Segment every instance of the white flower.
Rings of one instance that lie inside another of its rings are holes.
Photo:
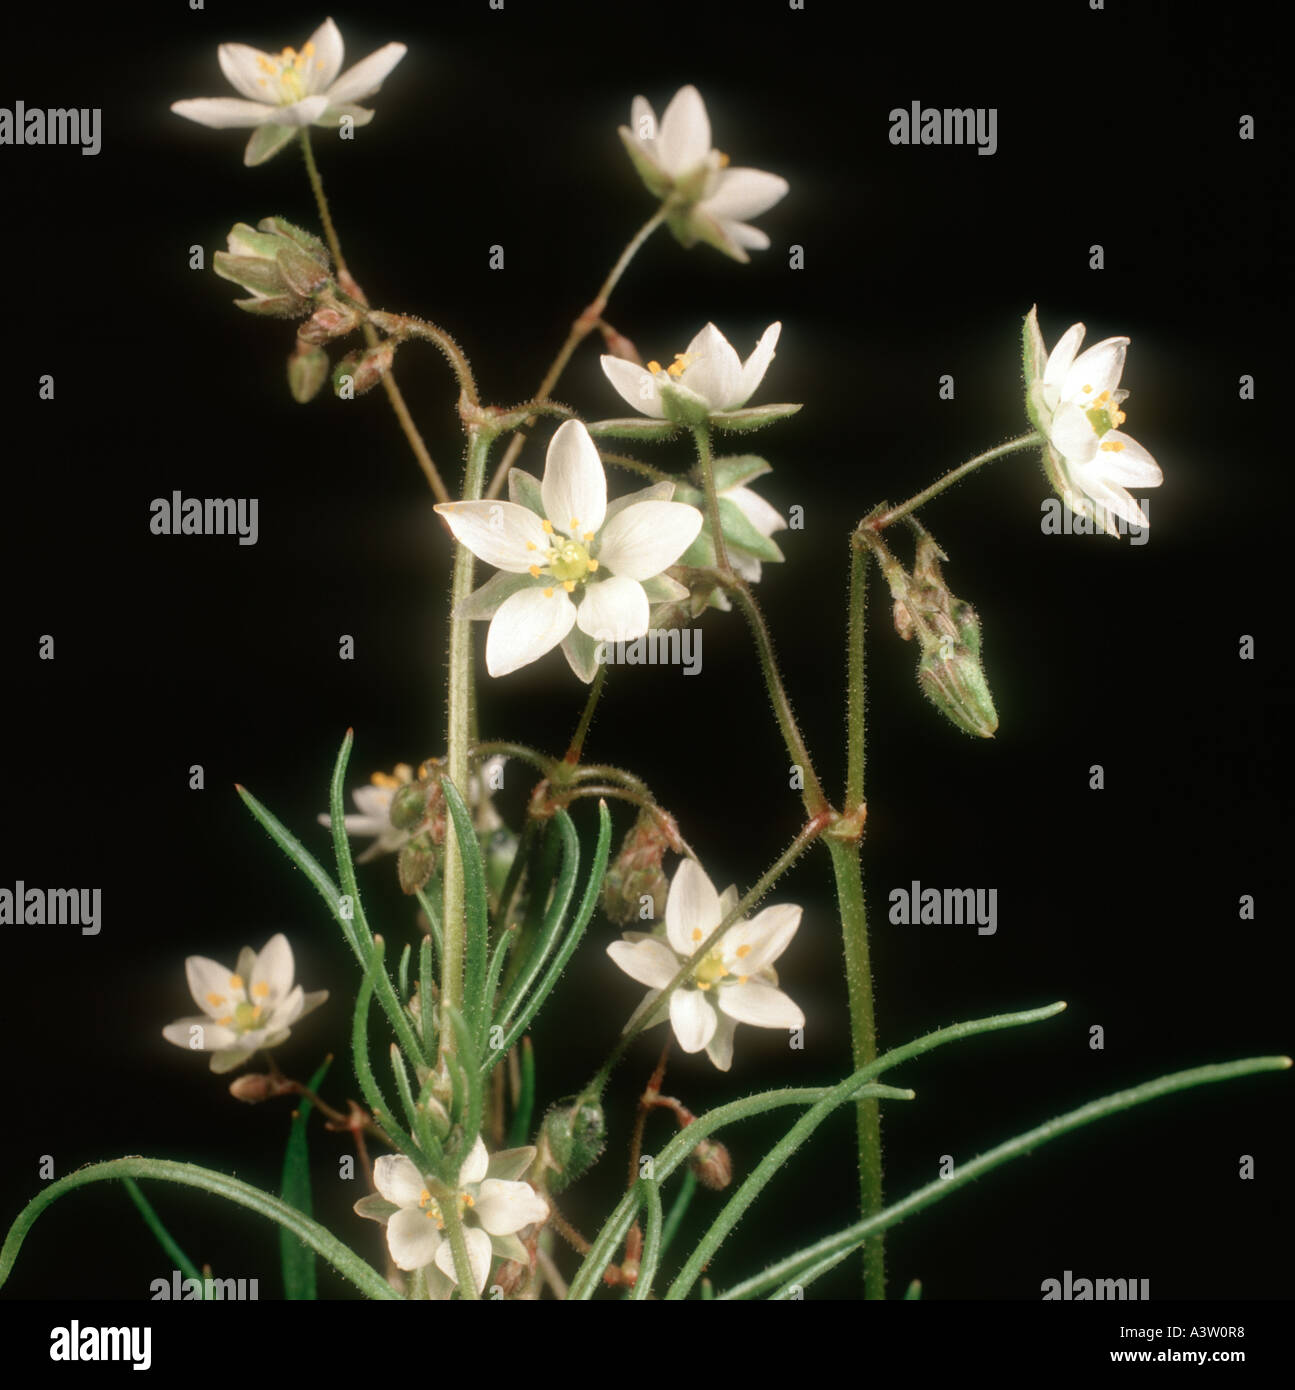
[[[583,424],[568,420],[556,431],[549,446],[542,484],[514,469],[509,482],[514,501],[471,501],[436,505],[457,540],[482,559],[504,571],[469,600],[468,616],[492,616],[486,646],[486,666],[492,676],[504,675],[539,658],[560,643],[580,678],[591,681],[595,670],[578,658],[571,643],[578,632],[589,645],[633,640],[649,630],[649,588],[692,542],[702,526],[702,514],[694,507],[670,501],[673,485],[659,485],[607,504],[605,474],[596,448]]]
[[[235,971],[202,956],[189,956],[185,963],[190,990],[203,1014],[178,1020],[162,1029],[164,1038],[179,1046],[213,1053],[211,1071],[222,1074],[246,1062],[258,1049],[275,1047],[288,1038],[292,1025],[329,998],[326,990],[304,995],[300,985],[293,986],[294,964],[291,948],[283,933],[274,935],[258,954],[246,946],[240,953]]]
[[[803,1028],[804,1013],[778,987],[772,964],[781,955],[799,926],[802,909],[791,904],[766,907],[753,920],[732,925],[695,971],[692,982],[675,990],[669,1000],[670,1023],[683,1050],[691,1053],[705,1049],[717,1068],[728,1071],[732,1060],[733,1036],[737,1022],[772,1028]],[[653,1007],[661,991],[738,901],[735,887],[719,895],[702,868],[688,859],[677,870],[666,901],[666,938],[631,931],[606,948],[618,967],[651,990],[626,1027]]]
[[[745,248],[765,250],[771,244],[767,235],[743,220],[765,212],[788,193],[788,184],[779,176],[752,168],[728,168],[728,157],[711,147],[711,129],[704,102],[694,86],[681,88],[667,107],[659,127],[652,107],[641,95],[633,98],[630,125],[618,131],[638,172],[651,192],[667,201],[669,227],[685,247],[703,239],[739,262],[750,261]]]
[[[407,50],[402,43],[389,43],[338,77],[343,59],[343,39],[330,17],[314,33],[299,52],[289,48],[274,56],[240,43],[221,44],[217,53],[223,73],[242,97],[185,99],[171,104],[172,112],[212,128],[257,127],[245,150],[244,163],[249,166],[265,162],[289,142],[297,129],[312,125],[335,128],[347,117],[357,126],[369,123],[374,113],[354,103],[375,93]]]
[[[352,794],[359,813],[344,815],[344,827],[348,836],[373,837],[374,841],[355,861],[363,864],[383,854],[399,851],[410,838],[410,832],[392,826],[390,816],[391,806],[397,792],[404,786],[412,784],[414,777],[412,766],[403,763],[396,766],[393,774],[378,772],[372,773],[370,785],[357,788]],[[331,827],[331,817],[322,812],[317,819],[324,827]]]
[[[469,1262],[478,1292],[484,1290],[494,1256],[529,1264],[528,1252],[516,1234],[524,1228],[547,1220],[548,1204],[525,1182],[515,1180],[530,1167],[537,1151],[532,1147],[501,1151],[489,1157],[479,1136],[460,1169],[454,1201],[461,1218]],[[426,1269],[429,1296],[445,1298],[458,1282],[450,1239],[445,1235],[442,1209],[416,1165],[404,1155],[385,1155],[374,1163],[374,1181],[380,1195],[371,1195],[354,1204],[358,1215],[385,1223],[391,1258],[404,1271]]]
[[[774,356],[782,324],[778,321],[767,328],[744,364],[722,333],[710,322],[694,337],[684,353],[676,354],[675,361],[664,369],[654,360],[645,368],[621,358],[603,354],[601,361],[605,375],[622,398],[639,412],[650,417],[694,420],[716,412],[730,411],[744,406],[759,386]]]
[[[1129,392],[1117,388],[1123,370],[1128,337],[1110,337],[1075,356],[1086,331],[1083,323],[1072,324],[1056,345],[1030,387],[1029,402],[1035,421],[1046,436],[1045,462],[1051,480],[1072,512],[1092,517],[1103,531],[1119,534],[1112,518],[1121,518],[1128,526],[1147,527],[1148,519],[1127,488],[1160,486],[1164,476],[1150,453],[1118,428],[1126,418],[1121,406]],[[1035,358],[1042,352],[1033,310],[1026,328],[1028,346],[1031,330],[1038,343]]]

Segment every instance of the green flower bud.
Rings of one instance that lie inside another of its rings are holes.
[[[390,367],[394,358],[396,343],[391,339],[363,352],[350,353],[337,364],[333,375],[334,391],[341,395],[344,377],[350,377],[353,395],[361,395],[377,385]]]
[[[288,377],[291,393],[298,403],[308,403],[321,389],[329,374],[329,358],[323,350],[303,342],[299,339],[297,346],[288,359]]]
[[[584,1096],[569,1098],[554,1105],[547,1113],[541,1127],[539,1150],[544,1165],[549,1172],[548,1187],[556,1193],[564,1189],[590,1169],[602,1153],[605,1144],[606,1127],[603,1109],[597,1097]]]
[[[620,927],[643,921],[656,921],[662,919],[669,885],[662,867],[662,860],[667,849],[682,853],[682,846],[675,823],[666,813],[642,809],[635,824],[627,834],[616,858],[609,868],[604,880],[602,899],[604,911],[611,921]],[[644,898],[650,899],[651,913],[646,918],[642,910]]]
[[[700,1183],[711,1190],[723,1190],[732,1183],[732,1162],[726,1146],[717,1141],[706,1139],[699,1144],[689,1157],[689,1166]]]
[[[417,782],[401,787],[394,793],[388,813],[392,826],[400,830],[413,830],[419,826],[426,817],[428,801],[427,789]]]
[[[252,292],[253,299],[235,301],[239,308],[256,313],[289,318],[309,311],[313,296],[331,283],[327,254],[317,239],[279,219],[264,219],[258,232],[246,224],[236,224],[227,236],[228,250],[213,256],[214,272]]]
[[[420,835],[403,847],[398,855],[397,868],[401,889],[407,895],[412,895],[429,881],[437,867],[437,851],[428,835]]]

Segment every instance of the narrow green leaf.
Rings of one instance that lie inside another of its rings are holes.
[[[663,1217],[659,1183],[640,1178],[645,1204],[647,1208],[646,1227],[638,1276],[631,1293],[631,1301],[642,1301],[648,1299],[651,1293],[662,1251],[662,1237]]]
[[[303,1095],[292,1119],[285,1154],[281,1190],[282,1200],[308,1217],[313,1215],[308,1142],[308,1118],[314,1103]],[[313,1300],[317,1298],[315,1255],[309,1248],[282,1227],[279,1232],[281,1261],[285,1300]],[[308,1090],[316,1094],[332,1062],[331,1056],[325,1058],[308,1083]]]
[[[369,1056],[368,1033],[369,1008],[373,993],[373,983],[370,974],[366,972],[360,983],[353,1015],[352,1032],[353,1066],[364,1097],[377,1122],[396,1147],[424,1170],[428,1160],[420,1154],[412,1138],[401,1129],[391,1108],[381,1091],[374,1076]],[[381,946],[376,947],[380,956]]]
[[[145,1221],[163,1249],[174,1261],[176,1266],[186,1278],[194,1279],[202,1283],[203,1275],[194,1262],[189,1258],[170,1234],[138,1186],[132,1178],[122,1178],[123,1185]]]
[[[698,1186],[698,1180],[690,1167],[685,1170],[678,1192],[667,1216],[663,1227],[661,1251],[662,1257],[667,1253],[679,1229]]]
[[[1108,1096],[1064,1114],[994,1148],[922,1188],[883,1211],[799,1251],[720,1295],[724,1300],[746,1298],[789,1280],[805,1283],[809,1273],[830,1256],[847,1255],[860,1248],[868,1238],[935,1203],[994,1168],[1088,1123],[1164,1096],[1193,1087],[1291,1067],[1291,1059],[1283,1056],[1246,1059],[1232,1063],[1209,1065],[1169,1075]]]
[[[327,1229],[279,1199],[237,1179],[193,1164],[130,1156],[90,1165],[47,1185],[17,1216],[0,1251],[0,1287],[7,1281],[26,1236],[42,1212],[66,1193],[94,1182],[127,1178],[164,1180],[213,1193],[278,1223],[320,1255],[340,1274],[371,1299],[396,1300],[401,1298],[381,1275]]]
[[[507,1143],[507,1147],[521,1147],[528,1144],[535,1097],[535,1073],[534,1050],[529,1037],[522,1037],[521,1042],[521,1058],[520,1062],[521,1084],[518,1098],[510,1126]]]

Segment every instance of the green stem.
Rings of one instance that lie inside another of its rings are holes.
[[[607,668],[605,664],[600,664],[574,734],[563,761],[571,765],[578,764],[586,736],[605,683]]]
[[[865,905],[862,890],[859,844],[829,836],[826,841],[832,861],[841,916],[849,1004],[852,1057],[855,1069],[869,1065],[877,1056],[874,1008]],[[858,1101],[856,1116],[861,1212],[867,1218],[883,1209],[880,1103],[873,1097]],[[885,1299],[884,1245],[880,1236],[865,1245],[865,1299],[874,1300]]]
[[[728,559],[713,472],[709,421],[691,429],[696,446],[702,478],[707,518],[710,528],[718,568],[727,575],[732,575],[732,568]]]
[[[455,1196],[452,1192],[440,1205],[446,1231],[450,1241],[460,1297],[469,1301],[479,1301],[479,1296],[473,1276],[462,1225],[455,1202]]]
[[[951,470],[926,489],[898,506],[887,510],[869,523],[875,530],[879,530],[904,517],[954,484],[982,465],[1011,452],[1029,447],[1043,442],[1043,435],[1036,430],[985,452]]]
[[[466,546],[456,542],[450,610],[448,725],[448,779],[465,795],[470,766],[470,718],[473,678],[470,619],[460,616],[458,610],[473,588],[474,555]],[[442,936],[442,1006],[462,1011],[463,1001],[466,920],[462,861],[452,821],[447,821],[444,861]],[[478,427],[470,426],[464,485],[464,500],[479,500],[483,484],[486,460],[493,436]],[[447,1021],[440,1031],[441,1050],[454,1050],[454,1033]]]
[[[439,502],[449,502],[451,498],[405,402],[391,370],[382,376],[382,384],[399,424],[432,491]],[[301,143],[308,177],[316,202],[327,242],[339,276],[347,279],[353,287],[357,288],[344,259],[319,172],[315,162],[308,126],[301,129]],[[379,341],[376,331],[366,323],[363,330],[369,348],[377,346]]]
[[[868,553],[857,543],[852,542],[847,655],[847,777],[845,797],[846,816],[856,813],[864,805],[866,756],[865,659]]]
[[[664,204],[639,230],[624,249],[600,288],[597,295],[573,323],[567,337],[551,365],[535,395],[535,401],[546,401],[577,347],[596,326],[614,289],[635,255],[665,218],[666,213]],[[513,435],[485,494],[488,499],[497,496],[509,471],[525,442],[526,434],[520,430]],[[529,429],[536,419],[532,416],[525,423],[524,429]]]

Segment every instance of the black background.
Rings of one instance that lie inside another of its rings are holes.
[[[1162,464],[1149,544],[1039,533],[1045,485],[1033,455],[1009,456],[926,509],[955,592],[978,605],[1001,727],[993,742],[967,739],[916,696],[913,651],[895,638],[879,588],[870,630],[867,882],[883,1047],[955,1021],[1067,999],[1060,1019],[952,1046],[894,1074],[919,1100],[886,1110],[887,1190],[896,1198],[1011,1134],[1109,1091],[1188,1065],[1290,1051],[1285,850],[1287,821],[1283,419],[1290,198],[1278,45],[1259,4],[925,5],[903,9],[787,4],[399,6],[334,11],[352,63],[393,38],[410,45],[351,144],[317,131],[316,148],[347,257],[373,304],[432,317],[460,338],[488,402],[527,397],[574,317],[652,206],[614,134],[639,91],[660,111],[685,81],[703,91],[719,149],[788,178],[792,192],[759,222],[774,242],[746,267],[657,233],[626,275],[607,315],[645,354],[667,360],[710,318],[745,356],[767,322],[783,321],[780,349],[757,399],[805,402],[802,414],[751,441],[776,467],[759,490],[806,517],[759,586],[805,735],[834,799],[844,778],[844,613],[850,525],[880,500],[906,497],[961,460],[1022,432],[1018,324],[1035,302],[1049,347],[1072,321],[1129,338],[1127,428]],[[331,1099],[357,1093],[347,1060],[352,963],[314,895],[237,802],[242,781],[324,856],[326,779],[343,731],[355,727],[354,778],[441,751],[449,545],[383,396],[295,405],[283,380],[292,327],[233,311],[234,286],[187,267],[191,245],[218,250],[231,223],[276,214],[317,227],[296,147],[251,171],[240,164],[246,132],[205,130],[168,112],[173,99],[226,94],[215,45],[298,46],[325,15],[314,8],[173,4],[23,11],[0,58],[0,105],[103,107],[103,151],[0,147],[6,292],[4,634],[9,790],[0,884],[103,887],[104,930],[4,927],[8,1029],[3,1220],[38,1191],[41,1154],[58,1173],[126,1152],[187,1159],[275,1187],[288,1108],[246,1109],[159,1029],[190,1010],[182,961],[289,933],[303,984],[333,992],[279,1056],[302,1077],[332,1049]],[[1050,1276],[1149,1278],[1153,1299],[1289,1297],[1290,1078],[1272,1074],[1180,1096],[1090,1128],[987,1178],[889,1234],[892,1297],[919,1276],[928,1299],[1035,1299]],[[613,672],[586,754],[635,768],[671,809],[717,883],[749,886],[800,826],[800,807],[741,620],[710,613],[699,678],[666,667]],[[833,1082],[849,1069],[845,992],[826,854],[808,855],[773,895],[806,907],[781,979],[809,1016],[806,1051],[745,1027],[728,1077],[700,1057],[675,1060],[666,1087],[696,1110],[759,1087]],[[141,1297],[169,1268],[119,1188],[79,1191],[40,1218],[5,1292],[17,1297]],[[714,1266],[719,1287],[851,1220],[850,1118],[842,1113],[764,1196]],[[543,1104],[575,1088],[594,1069],[642,992],[602,955],[615,931],[600,916],[536,1034]],[[278,1294],[274,1232],[214,1199],[152,1185],[155,1204],[193,1258]],[[562,751],[585,694],[558,655],[481,688],[483,732]],[[642,1041],[615,1079],[607,1159],[563,1204],[578,1226],[595,1229],[622,1182],[629,1112],[661,1035]],[[887,893],[912,881],[998,888],[999,932],[888,923]],[[260,498],[260,542],[151,536],[149,502],[171,494]],[[891,146],[888,111],[911,104],[997,107],[999,151]],[[460,473],[452,379],[435,353],[411,346],[398,359],[401,385],[447,478]],[[349,1214],[360,1185],[336,1180],[339,1137],[315,1134],[317,1212],[376,1261],[381,1235]],[[589,419],[622,413],[587,344],[557,392]],[[412,922],[387,860],[363,878],[371,919],[398,943]],[[786,1121],[729,1135],[739,1176]],[[516,823],[530,783],[514,764],[500,805]],[[813,1292],[853,1297],[853,1261]],[[639,454],[681,468],[686,456],[640,445]],[[1257,660],[1238,661],[1240,634],[1255,635]],[[544,429],[521,462],[541,471]],[[324,1271],[321,1293],[352,1292]]]

